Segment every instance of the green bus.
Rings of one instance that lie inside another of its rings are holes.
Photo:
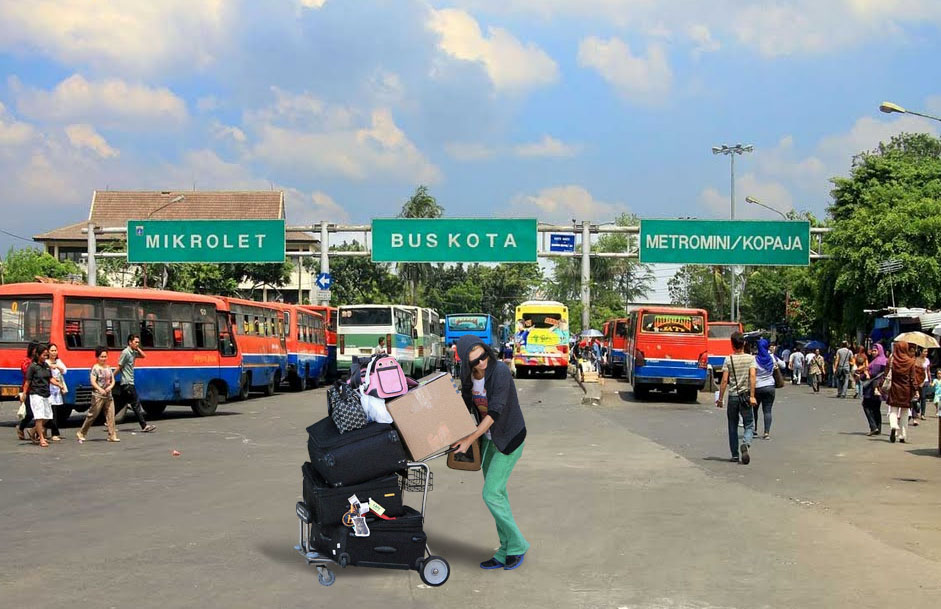
[[[438,370],[444,369],[446,365],[443,325],[439,314],[434,309],[409,306],[404,308],[408,309],[415,315],[417,335],[415,343],[416,350],[415,363],[416,374],[422,376]]]
[[[375,351],[380,337],[386,338],[386,352],[397,360],[406,374],[414,377],[421,369],[416,363],[417,322],[412,308],[399,305],[345,305],[338,308],[337,317],[337,368],[339,374],[348,373],[353,357],[368,357]]]

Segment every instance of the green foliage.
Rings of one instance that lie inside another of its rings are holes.
[[[730,290],[727,277],[723,267],[711,266],[683,265],[668,283],[671,302],[676,305],[691,308],[699,308],[707,310],[710,320],[727,320],[729,316],[729,294]]]
[[[69,261],[59,261],[51,255],[34,248],[15,249],[11,247],[2,263],[2,283],[10,283],[33,282],[38,277],[45,277],[57,279],[65,279],[69,274],[83,276],[76,263]]]
[[[403,218],[439,218],[444,214],[444,209],[429,192],[427,186],[419,185],[415,192],[403,205],[398,217]],[[408,286],[408,304],[414,305],[418,304],[418,294],[422,283],[427,281],[431,273],[431,265],[426,263],[403,263],[398,265],[399,274],[406,282]]]
[[[331,291],[331,305],[336,306],[344,304],[384,304],[401,303],[404,296],[405,286],[401,278],[392,273],[391,265],[373,263],[368,256],[336,256],[331,258],[330,272],[335,279]],[[331,247],[331,251],[365,251],[365,247],[356,242],[344,244]],[[316,267],[319,271],[319,263]]]
[[[833,202],[828,211],[833,220],[833,229],[826,241],[827,251],[835,257],[821,268],[820,303],[824,306],[822,312],[844,333],[865,325],[866,319],[863,310],[891,305],[890,280],[899,306],[938,308],[941,304],[941,170],[941,140],[926,134],[901,134],[876,150],[856,156],[850,177],[834,179]],[[890,279],[878,273],[879,263],[890,259],[902,261],[904,268]]]
[[[532,297],[541,281],[541,275],[537,264],[502,264],[491,266],[458,264],[449,266],[433,265],[428,280],[420,296],[421,305],[433,308],[443,314],[462,313],[481,313],[490,314],[500,321],[511,320],[516,305]]]

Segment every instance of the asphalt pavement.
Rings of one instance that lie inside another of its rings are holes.
[[[939,488],[941,460],[929,454],[932,426],[912,430],[913,444],[898,445],[857,435],[866,427],[857,403],[804,395],[801,388],[781,390],[771,441],[756,440],[751,466],[728,463],[724,416],[703,393],[699,404],[634,403],[628,386],[608,381],[600,406],[582,406],[580,389],[570,381],[536,379],[517,382],[530,434],[508,489],[517,519],[532,546],[523,566],[515,571],[481,571],[476,564],[490,556],[497,542],[492,520],[480,498],[481,473],[448,470],[440,460],[432,462],[435,477],[425,516],[430,548],[451,563],[450,581],[438,589],[423,585],[417,573],[360,568],[336,569],[336,584],[325,588],[293,548],[298,534],[293,504],[301,497],[301,465],[307,457],[305,427],[326,414],[323,389],[222,405],[216,417],[196,418],[186,409],[168,409],[155,434],[136,434],[133,422],[120,425],[121,444],[108,444],[99,428],[83,446],[73,440],[79,417],[74,415],[63,443],[43,450],[15,440],[13,403],[0,402],[0,597],[6,607],[299,607],[343,605],[361,607],[575,607],[692,608],[937,606],[941,591]]]

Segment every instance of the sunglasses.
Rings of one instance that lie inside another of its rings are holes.
[[[474,368],[488,357],[486,353],[482,354],[482,355],[475,359],[470,360],[469,363],[469,367]]]

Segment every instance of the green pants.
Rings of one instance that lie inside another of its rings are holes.
[[[512,513],[507,491],[507,483],[514,467],[521,456],[525,443],[508,456],[500,452],[491,440],[481,437],[482,469],[485,480],[483,488],[483,499],[495,520],[500,546],[493,558],[504,564],[508,555],[520,555],[526,553],[530,546],[518,528]]]

